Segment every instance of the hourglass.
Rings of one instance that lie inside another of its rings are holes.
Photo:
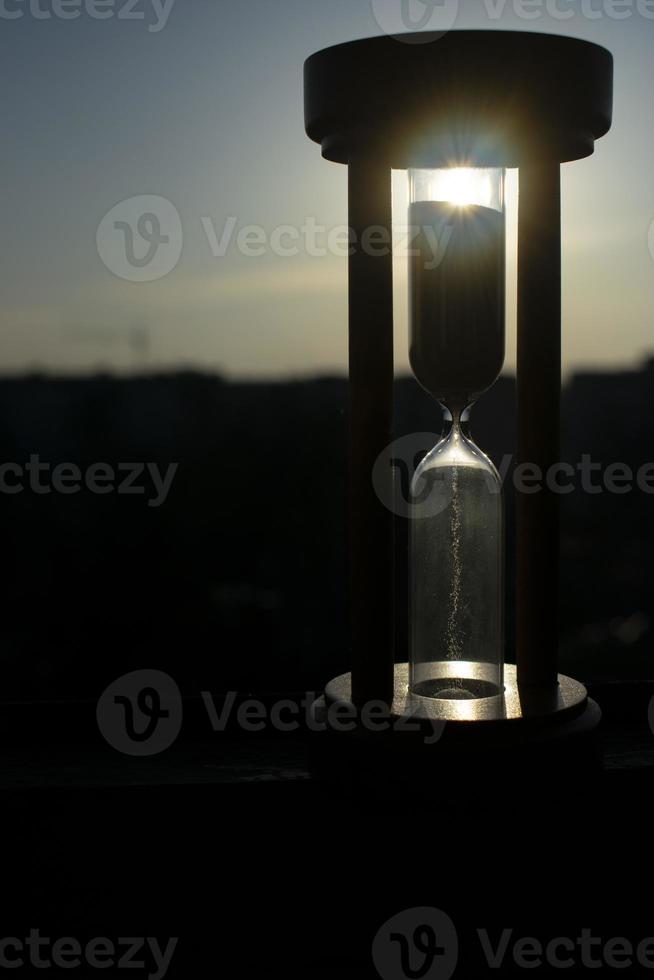
[[[378,37],[346,43],[315,53],[305,63],[305,118],[307,135],[320,144],[325,159],[348,165],[349,251],[349,343],[351,671],[330,681],[317,705],[327,709],[344,703],[354,710],[356,746],[385,748],[397,741],[367,739],[366,708],[383,704],[393,722],[414,718],[447,724],[437,749],[441,758],[465,745],[466,758],[486,759],[499,742],[503,761],[544,745],[566,766],[581,762],[601,713],[581,684],[557,672],[558,498],[549,488],[518,496],[515,609],[516,663],[504,662],[504,518],[500,481],[494,466],[474,440],[475,403],[496,380],[504,361],[505,228],[504,175],[507,168],[518,168],[517,459],[546,471],[559,457],[561,253],[560,234],[560,164],[592,155],[595,141],[610,129],[612,106],[612,56],[603,47],[573,38],[506,31],[454,31]],[[391,169],[409,171],[412,254],[409,261],[410,363],[415,377],[452,421],[447,434],[422,459],[411,482],[408,521],[393,508],[393,267],[391,250],[371,246],[371,237],[391,239]],[[409,622],[408,656],[403,632],[396,623]]]
[[[415,472],[411,488],[412,517],[410,532],[410,639],[409,690],[416,696],[455,700],[503,696],[503,516],[501,483],[495,467],[462,429],[462,416],[496,379],[503,365],[505,342],[505,250],[504,171],[499,168],[453,167],[439,170],[410,169],[409,227],[413,238],[409,270],[410,363],[417,380],[452,418],[450,433],[426,455]],[[434,243],[441,245],[435,259]]]

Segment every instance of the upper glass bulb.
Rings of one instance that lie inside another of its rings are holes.
[[[409,223],[412,230],[413,240],[409,271],[410,317],[410,362],[417,381],[454,414],[462,411],[496,380],[504,362],[505,263],[504,170],[466,167],[443,170],[409,170],[410,192]]]

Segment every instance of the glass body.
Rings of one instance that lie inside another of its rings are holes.
[[[410,170],[409,224],[413,238],[409,263],[410,343],[409,355],[411,367],[419,383],[452,412],[462,411],[496,380],[503,365],[505,349],[505,220],[503,191],[504,171],[461,168],[447,171]],[[447,192],[455,197],[454,201],[445,198]]]
[[[410,362],[417,379],[452,416],[451,430],[419,464],[411,485],[412,522],[410,536],[410,618],[411,624],[409,686],[415,696],[455,700],[501,696],[503,688],[504,530],[501,479],[492,463],[461,427],[461,417],[479,396],[494,383],[503,366],[505,343],[505,225],[502,170],[461,168],[447,171],[410,171],[409,221],[413,239],[409,271],[410,323]]]

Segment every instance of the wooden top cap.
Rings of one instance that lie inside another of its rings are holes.
[[[609,51],[595,44],[574,38],[538,33],[488,30],[377,37],[345,43],[315,53],[304,64],[306,134],[321,145],[324,158],[347,164],[353,152],[373,153],[393,168],[434,167],[465,164],[510,167],[542,161],[568,161],[592,155],[595,141],[610,129],[612,111],[613,59]],[[422,43],[406,43],[417,35]]]

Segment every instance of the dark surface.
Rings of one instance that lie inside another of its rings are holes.
[[[168,976],[284,976],[308,978],[376,977],[370,951],[374,936],[385,920],[400,910],[425,905],[442,909],[456,922],[461,954],[455,977],[491,976],[480,957],[476,928],[487,927],[496,943],[502,928],[535,937],[577,936],[584,926],[605,939],[622,935],[637,941],[653,932],[646,889],[652,869],[650,795],[654,756],[654,740],[639,712],[652,690],[641,686],[638,691],[592,692],[605,701],[606,768],[597,778],[541,784],[528,771],[510,793],[486,783],[445,785],[436,803],[425,809],[415,799],[369,795],[364,799],[330,791],[310,777],[307,741],[302,735],[184,742],[153,760],[129,760],[107,748],[88,754],[65,744],[15,754],[3,775],[1,797],[5,834],[3,935],[25,936],[31,927],[50,937],[139,936],[180,937]],[[620,715],[636,711],[641,721],[625,724]],[[438,773],[424,774],[437,784]]]

